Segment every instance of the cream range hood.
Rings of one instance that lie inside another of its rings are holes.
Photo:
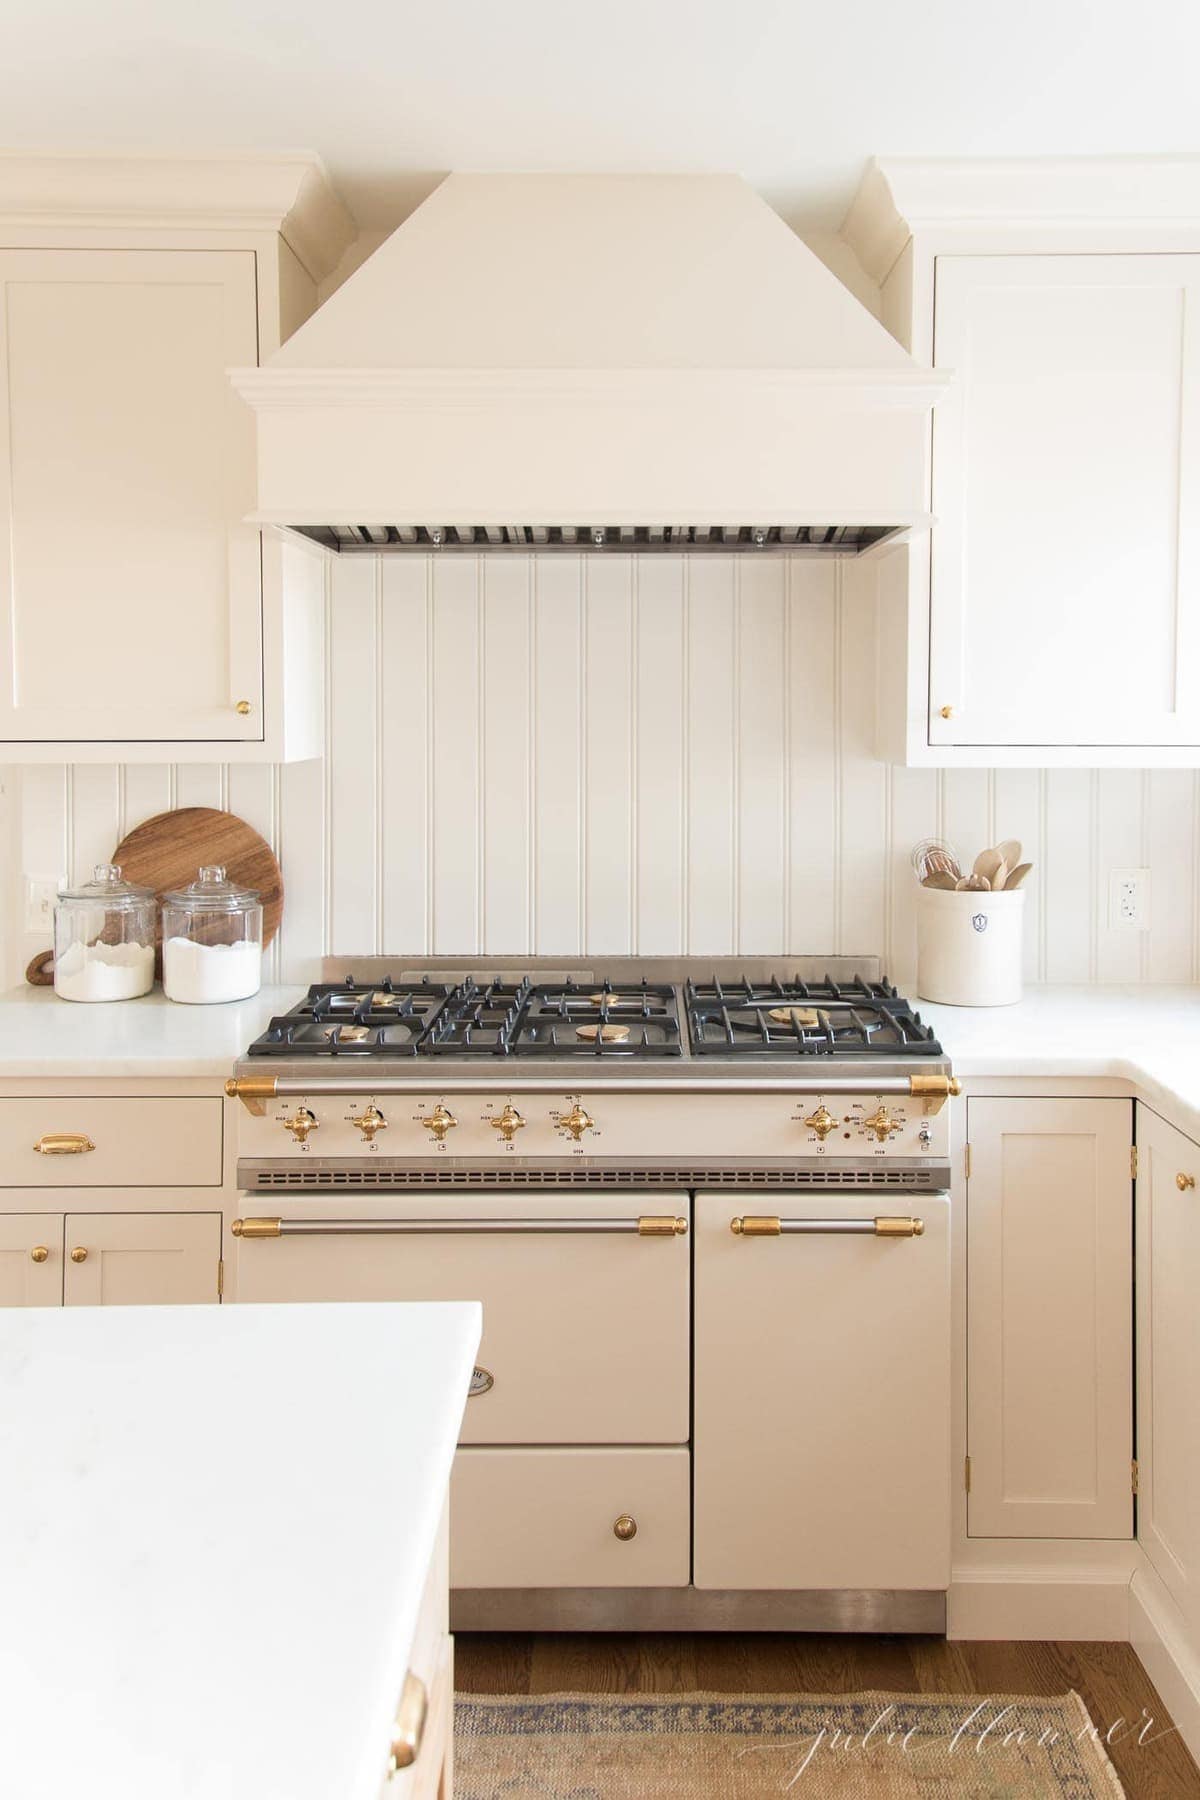
[[[335,551],[392,552],[465,549],[803,551],[852,554],[925,524],[925,456],[930,412],[947,378],[917,364],[767,205],[737,176],[452,175],[261,368],[232,370],[233,384],[258,414],[258,523],[289,527]]]

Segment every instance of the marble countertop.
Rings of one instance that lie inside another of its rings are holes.
[[[422,1592],[443,1507],[482,1316],[478,1303],[36,1309],[0,1311],[0,1791],[27,1800],[58,1800],[74,1792],[105,1800],[377,1800]]]
[[[159,1076],[165,1078],[226,1078],[251,1041],[264,1030],[271,1017],[293,1005],[306,990],[295,986],[265,987],[249,1000],[205,1005],[167,1002],[160,988],[137,1000],[102,1003],[75,1003],[58,999],[51,988],[25,986],[0,996],[0,1079],[111,1078]]]

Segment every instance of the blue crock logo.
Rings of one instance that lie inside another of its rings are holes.
[[[975,913],[972,917],[971,922],[976,932],[983,933],[988,927],[989,921],[988,916],[984,913]]]

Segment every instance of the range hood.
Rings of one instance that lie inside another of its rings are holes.
[[[258,414],[258,523],[288,527],[336,551],[392,552],[471,549],[800,551],[854,553],[929,520],[924,508],[928,416],[947,379],[918,365],[748,185],[735,176],[452,175],[261,368],[231,371],[235,387]]]

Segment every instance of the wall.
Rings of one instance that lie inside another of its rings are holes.
[[[966,855],[1004,835],[1021,836],[1036,868],[1028,890],[1027,971],[1031,980],[1188,982],[1200,976],[1200,778],[1189,771],[906,771],[872,759],[876,600],[873,566],[793,559],[494,557],[339,561],[330,568],[327,691],[330,753],[324,762],[273,769],[176,766],[31,768],[22,775],[14,857],[27,870],[85,872],[129,826],[166,805],[225,804],[255,823],[281,850],[287,890],[284,934],[271,973],[307,978],[322,952],[451,953],[514,953],[880,951],[901,980],[910,979],[915,956],[910,845],[922,835],[944,831]],[[1153,928],[1146,935],[1108,929],[1105,900],[1108,869],[1150,866]],[[20,940],[21,965],[38,940]]]

